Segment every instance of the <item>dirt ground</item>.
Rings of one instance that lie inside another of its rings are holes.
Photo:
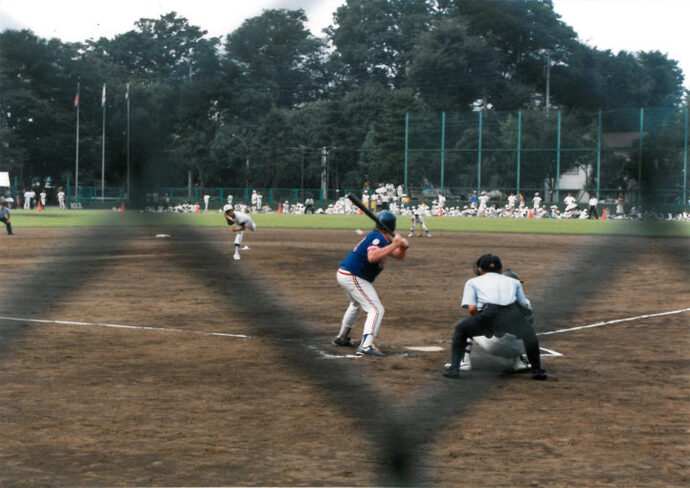
[[[388,358],[346,358],[355,351],[330,346],[348,302],[334,278],[340,260],[361,238],[352,231],[262,229],[246,234],[242,261],[233,261],[231,234],[221,226],[202,229],[176,228],[17,229],[14,237],[0,236],[0,486],[361,486],[402,484],[432,486],[689,486],[690,480],[690,248],[688,239],[617,238],[572,236],[453,233],[434,233],[432,238],[414,238],[405,261],[390,262],[375,284],[386,310],[377,344]],[[508,374],[475,347],[473,370],[457,381],[439,375],[448,357],[453,325],[465,315],[459,307],[463,284],[471,275],[471,263],[484,252],[500,254],[506,266],[519,272],[536,311],[535,326],[542,336],[543,357],[550,381],[534,382],[529,374]],[[562,330],[626,318],[631,320],[569,331]],[[438,346],[439,352],[412,351],[411,346]]]

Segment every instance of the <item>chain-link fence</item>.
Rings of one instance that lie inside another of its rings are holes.
[[[404,171],[405,187],[414,199],[443,192],[448,198],[448,202],[468,200],[472,191],[493,193],[498,201],[510,193],[532,196],[534,192],[541,192],[545,202],[560,202],[568,192],[583,200],[594,194],[600,201],[613,203],[621,196],[627,205],[642,205],[663,207],[688,205],[688,109],[653,108],[649,109],[621,109],[591,113],[554,111],[548,112],[525,111],[507,112],[481,111],[477,112],[421,114],[407,113],[406,118]]]

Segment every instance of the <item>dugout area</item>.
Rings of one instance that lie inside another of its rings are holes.
[[[453,325],[465,315],[459,308],[463,282],[471,277],[473,260],[487,251],[500,255],[505,265],[519,272],[536,312],[535,328],[540,332],[690,308],[688,239],[434,232],[432,238],[413,238],[404,262],[390,262],[375,284],[386,310],[377,344],[389,358],[328,358],[352,352],[329,345],[348,303],[334,276],[343,255],[362,238],[350,230],[259,229],[244,236],[249,249],[233,262],[232,237],[226,228],[24,228],[11,238],[0,236],[0,280],[3,284],[0,316],[0,485],[141,486],[368,486],[372,485],[475,486],[685,486],[689,480],[690,370],[690,311],[540,337],[541,345],[563,355],[542,360],[553,381],[535,382],[527,375],[508,374],[478,351],[473,371],[457,382],[439,375],[447,359]],[[410,351],[407,346],[440,346],[443,352]]]

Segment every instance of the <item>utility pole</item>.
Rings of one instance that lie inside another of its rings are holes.
[[[300,185],[301,193],[301,202],[304,202],[304,152],[306,147],[304,145],[300,145],[299,147],[301,152],[301,187]]]
[[[550,53],[548,50],[546,53],[547,58],[546,59],[546,86],[545,107],[545,111],[548,113],[550,109],[550,80],[551,62]]]

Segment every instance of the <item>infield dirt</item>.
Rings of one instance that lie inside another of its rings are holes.
[[[386,310],[377,343],[388,358],[325,359],[355,351],[330,346],[348,302],[334,279],[340,259],[362,238],[352,231],[263,229],[246,234],[242,261],[232,261],[232,240],[227,228],[17,229],[14,237],[0,236],[0,316],[0,486],[364,486],[401,483],[434,486],[687,486],[690,482],[690,311],[539,337],[542,346],[563,355],[542,358],[551,380],[537,383],[527,374],[508,374],[475,348],[474,369],[458,381],[441,377],[455,323],[465,316],[458,303],[475,258],[488,251],[502,256],[504,265],[519,272],[535,308],[538,333],[690,307],[690,257],[688,239],[668,239],[462,233],[434,233],[432,238],[413,238],[405,262],[390,262],[375,284]],[[442,352],[412,352],[407,346],[442,346]]]

